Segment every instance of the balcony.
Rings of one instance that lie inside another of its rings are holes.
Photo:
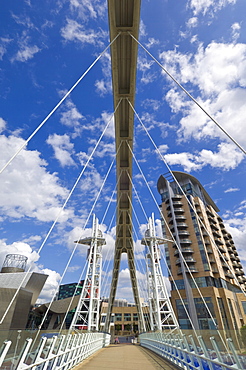
[[[193,242],[189,239],[181,239],[180,242],[182,244],[187,244],[185,245],[190,244]]]
[[[221,238],[220,237],[221,235],[220,234],[217,230],[213,229],[212,228],[212,232],[214,236],[215,237]]]
[[[184,222],[178,222],[177,225],[178,228],[186,228],[189,226]]]
[[[226,253],[226,249],[221,245],[217,245],[218,248],[222,253]]]
[[[183,203],[180,201],[173,201],[172,203],[174,207],[179,206],[177,207],[182,206],[183,206]]]
[[[227,247],[228,252],[230,253],[234,253],[233,249],[231,247]]]
[[[186,269],[185,267],[185,272],[189,272],[189,271],[193,273],[197,273],[198,271],[194,266],[190,266],[188,271],[187,267]],[[182,270],[180,267],[177,271],[178,276],[180,274],[182,274]]]
[[[215,218],[210,216],[210,215],[208,215],[208,219],[211,223],[211,227],[213,224],[214,226],[218,224],[217,223],[215,219],[213,219]]]
[[[184,230],[179,230],[178,232],[180,236],[189,236],[190,234],[188,231]]]
[[[194,250],[191,248],[187,247],[185,248],[181,248],[181,252],[184,253],[194,253]],[[179,249],[175,250],[174,255],[178,255],[179,254],[179,250],[177,250]]]
[[[191,256],[183,256],[183,260],[187,263],[194,263],[197,261]],[[175,262],[176,265],[180,264],[181,262],[180,258],[178,258]]]
[[[186,220],[186,217],[183,215],[178,214],[176,215],[175,216],[176,220]]]
[[[219,248],[222,248],[225,252],[226,250],[224,247],[224,243],[220,238],[214,237],[214,240],[216,244]]]
[[[212,267],[211,270],[213,273],[218,273],[218,269],[216,267]]]
[[[231,279],[234,279],[234,276],[229,272],[225,272],[225,276]]]
[[[184,213],[184,212],[183,208],[174,208],[174,212],[176,216],[176,214],[180,214]]]
[[[217,223],[210,223],[210,226],[212,230],[219,231],[219,229],[216,224]]]
[[[182,199],[182,195],[177,194],[176,193],[174,197],[172,197],[172,199],[173,201]]]
[[[211,217],[214,217],[214,215],[207,207],[206,211],[207,215]]]

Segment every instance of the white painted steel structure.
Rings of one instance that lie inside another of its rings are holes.
[[[210,345],[204,343],[203,337],[199,336],[194,340],[193,336],[189,335],[188,339],[185,335],[158,333],[144,333],[139,336],[141,346],[145,347],[151,350],[183,369],[198,370],[222,370],[237,369],[242,370],[246,368],[246,361],[245,356],[240,356],[237,354],[231,339],[227,339],[227,342],[230,352],[221,352],[218,347],[218,345],[214,337],[210,337]]]
[[[101,255],[102,245],[106,244],[101,231],[98,229],[98,219],[93,215],[92,233],[91,237],[82,239],[76,242],[77,243],[85,245],[89,245],[87,261],[88,264],[87,271],[78,305],[71,324],[71,329],[82,329],[90,331],[99,331],[100,301],[101,281],[102,259],[102,253]]]
[[[103,333],[83,333],[79,334],[72,334],[55,336],[51,339],[44,337],[42,337],[37,348],[35,350],[31,350],[33,342],[31,338],[27,339],[18,357],[14,358],[8,353],[11,348],[11,341],[6,341],[0,350],[0,367],[4,369],[25,370],[31,369],[40,370],[47,370],[45,369],[54,370],[68,370],[73,368],[87,358],[100,349],[110,344],[110,335]]]
[[[148,291],[149,302],[150,324],[152,331],[170,329],[175,329],[179,328],[179,325],[172,307],[164,281],[161,267],[160,262],[160,254],[159,245],[164,244],[166,240],[156,236],[154,214],[149,219],[148,228],[145,233],[145,237],[143,238],[141,243],[147,247],[148,249],[146,256],[147,275]]]

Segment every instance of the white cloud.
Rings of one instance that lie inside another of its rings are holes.
[[[159,146],[158,149],[161,154],[165,154],[166,153],[168,149],[168,145],[164,144],[163,144]],[[160,154],[156,151],[158,155]]]
[[[245,247],[246,231],[246,219],[245,214],[246,202],[244,199],[239,205],[235,207],[235,211],[228,211],[223,215],[221,216],[223,217],[226,229],[232,236],[236,247],[240,258],[242,262],[244,265],[244,269],[246,272],[246,251]],[[241,212],[238,211],[243,211]]]
[[[55,154],[55,158],[59,161],[62,167],[75,165],[75,163],[71,156],[72,152],[73,154],[73,149],[74,145],[70,142],[70,138],[67,134],[61,135],[54,134],[49,136],[47,140],[47,143],[51,145],[53,149]]]
[[[188,28],[192,28],[197,27],[198,23],[198,19],[197,17],[194,17],[190,18],[187,22],[187,26]]]
[[[116,295],[117,298],[120,299],[124,297],[128,302],[134,302],[132,291],[132,288],[130,278],[130,273],[129,268],[126,268],[121,270],[119,274],[119,278]],[[139,287],[139,291],[140,297],[142,297],[146,299],[147,295],[146,286],[146,274],[141,273],[140,271],[136,270],[136,274],[138,282]]]
[[[234,42],[237,41],[238,37],[239,39],[241,27],[239,23],[238,22],[234,22],[236,23],[232,24],[231,28],[232,30],[232,38]]]
[[[0,60],[2,60],[4,55],[7,51],[7,45],[14,40],[7,37],[0,37]]]
[[[151,48],[152,46],[157,45],[159,44],[159,40],[154,38],[148,38],[148,43],[146,45],[147,48]]]
[[[246,140],[244,124],[244,113],[246,109],[246,44],[225,44],[212,42],[205,48],[200,44],[195,55],[189,54],[184,54],[174,51],[163,52],[160,56],[166,67],[182,84],[191,83],[194,89],[199,89],[198,102],[219,122],[221,126],[239,142],[242,146],[246,146]],[[213,138],[218,137],[224,140],[229,140],[206,115],[192,102],[186,98],[185,94],[175,87],[170,89],[166,95],[166,99],[175,113],[182,111],[184,116],[180,121],[180,128],[178,132],[179,138],[186,141],[192,137],[199,140],[209,137]]]
[[[62,202],[66,197],[68,193],[67,189],[62,187],[59,183],[59,179],[55,173],[49,173],[46,169],[47,164],[40,156],[40,152],[23,149],[10,165],[5,169],[1,175],[1,193],[0,191],[1,216],[4,218],[8,217],[16,219],[20,219],[24,217],[30,217],[40,221],[49,222],[54,220],[59,213]],[[13,136],[7,137],[1,134],[0,139],[1,152],[0,169],[24,143],[23,139]],[[73,216],[73,212],[68,209],[63,212],[58,222],[63,222]]]
[[[89,44],[96,45],[100,47],[102,47],[103,44],[101,40],[105,37],[105,31],[101,30],[97,32],[95,30],[86,28],[83,24],[81,24],[76,21],[71,19],[66,19],[67,22],[66,26],[61,29],[61,34],[63,38],[67,41],[71,41],[78,42],[82,45]]]
[[[102,2],[99,0],[94,0],[93,2],[90,0],[69,0],[70,4],[70,8],[72,11],[77,13],[79,17],[83,19],[84,21],[88,21],[88,19],[95,19],[99,16],[101,17],[105,14],[107,9],[106,2]]]
[[[187,152],[170,154],[166,154],[165,158],[169,165],[180,165],[188,172],[200,170],[207,165],[224,170],[228,170],[236,168],[239,163],[244,159],[244,154],[237,149],[234,144],[226,143],[222,143],[218,145],[218,151],[214,152],[210,150],[203,149],[203,150],[195,154],[189,153]]]
[[[7,122],[2,118],[0,116],[0,133],[5,130],[6,126],[7,126]]]
[[[238,188],[229,188],[225,190],[224,193],[235,192],[240,191],[240,189]]]
[[[36,45],[30,45],[30,38],[27,33],[28,32],[24,31],[18,41],[18,45],[19,49],[15,55],[11,58],[11,62],[17,61],[21,62],[25,62],[34,57],[34,55],[40,51],[42,50]]]
[[[52,299],[53,295],[59,284],[60,278],[61,278],[60,274],[52,270],[48,269],[44,269],[37,264],[39,257],[38,253],[31,248],[30,245],[22,241],[18,241],[8,245],[5,240],[1,239],[0,242],[0,268],[4,261],[7,254],[20,254],[28,258],[27,263],[26,272],[30,267],[30,271],[48,275],[46,282],[37,303],[42,303],[50,301]]]
[[[206,14],[209,11],[215,12],[230,4],[235,4],[236,2],[236,0],[217,0],[216,2],[213,0],[190,0],[189,5],[189,6],[193,11],[194,15],[198,15],[200,13]]]
[[[153,99],[144,99],[146,100],[142,101],[141,105],[143,105],[145,109],[146,108],[151,108],[155,111],[158,111],[161,105],[161,102],[159,100]]]
[[[41,304],[49,302],[52,300],[58,290],[59,285],[61,281],[61,275],[57,272],[53,270],[46,268],[45,268],[38,271],[44,274],[48,275],[48,277],[39,297],[37,301],[38,304]]]

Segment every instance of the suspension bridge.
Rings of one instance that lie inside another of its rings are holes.
[[[112,279],[107,312],[102,332],[100,329],[100,303],[102,260],[102,250],[105,240],[101,231],[98,219],[93,214],[92,233],[88,237],[77,240],[75,245],[82,244],[88,246],[87,269],[81,294],[77,300],[77,307],[69,331],[58,335],[43,335],[39,329],[33,338],[27,338],[20,351],[16,351],[11,340],[5,340],[0,350],[0,368],[21,370],[28,369],[69,369],[86,364],[86,368],[106,368],[132,369],[173,368],[214,370],[241,369],[246,368],[246,362],[243,356],[238,353],[238,346],[231,338],[220,335],[205,337],[199,331],[194,306],[187,287],[188,304],[193,332],[186,336],[182,331],[171,304],[165,284],[160,263],[160,245],[170,242],[177,243],[177,239],[167,240],[156,235],[154,216],[149,217],[148,224],[142,243],[147,249],[146,259],[148,294],[148,314],[149,322],[147,323],[140,297],[135,265],[132,216],[132,195],[134,188],[132,180],[132,163],[134,158],[133,145],[133,125],[135,115],[141,121],[134,109],[137,58],[139,43],[138,39],[140,19],[140,0],[108,0],[108,5],[114,105],[117,197],[116,206],[116,235]],[[139,334],[138,341],[141,347],[120,344],[116,345],[112,344],[110,330],[113,306],[115,299],[121,260],[123,252],[127,257],[133,294],[137,309]],[[181,264],[181,269],[186,277],[185,269],[190,269],[185,260]],[[199,105],[182,86],[180,86],[195,103]],[[62,100],[66,98],[79,81],[78,81]],[[6,310],[10,309],[15,297],[13,298]],[[6,165],[16,158],[18,151]],[[168,361],[163,365],[161,358]],[[167,72],[174,82],[178,82]],[[94,363],[88,360],[93,356]],[[153,352],[144,352],[145,348]],[[43,121],[39,128],[46,122]],[[180,258],[184,255],[180,252]],[[214,119],[209,117],[218,125]]]

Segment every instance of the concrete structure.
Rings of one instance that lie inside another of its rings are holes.
[[[50,306],[50,302],[41,305],[34,308],[31,314],[29,321],[29,328],[35,329],[40,325],[44,316],[48,310],[47,318],[43,324],[42,329],[46,330],[61,329],[68,329],[72,320],[75,310],[78,304],[79,299],[79,295],[75,295],[74,297],[65,298],[60,300],[54,301]],[[65,316],[67,315],[69,321],[67,322]]]
[[[0,274],[0,317],[1,319],[7,310],[9,311],[0,326],[0,330],[22,329],[26,328],[29,312],[34,305],[39,295],[48,276],[46,275],[33,272],[23,272],[23,264],[22,267],[15,266],[15,262],[18,260],[23,262],[23,259],[13,258],[13,265],[11,265],[11,258],[8,258],[7,266],[5,262]],[[8,272],[17,270],[22,272]],[[10,309],[9,307],[12,300],[13,300]]]
[[[218,329],[235,332],[246,322],[246,299],[240,288],[245,291],[246,278],[231,235],[226,231],[222,218],[218,215],[219,209],[196,178],[186,173],[174,171],[173,175],[177,181],[172,178],[168,180],[163,176],[159,178],[157,188],[162,197],[163,233],[164,237],[172,241],[166,242],[165,249],[167,262],[174,281],[170,278],[172,288],[171,293],[171,300],[182,329],[190,329],[191,325],[179,296],[183,299],[193,322],[194,327],[200,329]],[[192,279],[191,274],[197,284],[206,303],[202,299]],[[209,309],[212,315],[210,318]]]

